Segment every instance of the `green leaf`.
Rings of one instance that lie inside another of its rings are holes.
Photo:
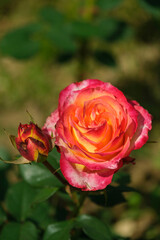
[[[128,192],[135,191],[135,189],[131,187],[121,185],[116,187],[109,185],[109,187],[108,185],[106,189],[107,197],[107,205],[108,207],[112,207],[113,206],[121,203],[126,202],[126,200],[124,196],[123,197],[123,192]]]
[[[1,161],[0,162],[0,201],[4,201],[5,196],[8,186],[8,180],[7,175],[6,173],[9,167],[9,165]],[[2,158],[7,161],[7,160],[11,159],[11,157],[10,153],[7,148],[6,148],[2,146],[0,148],[0,159],[2,159]]]
[[[44,187],[48,186],[55,187],[59,187],[63,186],[61,182],[41,163],[33,163],[30,165],[20,165],[20,172],[24,180],[31,185],[37,187]],[[54,161],[53,158],[52,161]]]
[[[100,19],[97,23],[97,24],[99,27],[101,32],[101,36],[105,37],[106,38],[111,38],[111,36],[115,34],[115,31],[116,33],[118,28],[119,22],[119,21],[115,19],[109,18],[105,19],[107,18],[103,19]]]
[[[115,8],[119,7],[119,5],[124,1],[122,0],[111,0],[113,1],[107,0],[109,1],[105,0],[97,0],[97,1],[96,5],[103,10],[111,10]]]
[[[53,211],[53,209],[51,209],[51,204],[50,206],[48,202],[42,202],[38,204],[39,205],[34,204],[31,209],[28,216],[29,218],[38,224],[39,227],[43,229],[46,229],[49,224],[53,223],[53,216],[51,214]]]
[[[96,22],[98,23],[96,23],[99,29],[99,37],[100,37],[107,41],[112,43],[113,41],[117,41],[128,37],[131,36],[132,32],[133,32],[132,28],[124,22],[113,18],[104,18],[106,19],[101,19]]]
[[[131,181],[130,175],[128,173],[121,171],[119,171],[113,175],[112,183],[113,182],[115,182],[121,185],[125,185],[130,183]]]
[[[67,26],[66,21],[64,15],[59,12],[51,7],[50,8],[49,6],[42,9],[41,8],[40,14],[40,18],[42,22],[43,30],[44,28],[43,36],[43,40],[48,42],[51,47],[53,48],[53,46],[61,52],[66,53],[75,52],[75,51],[77,47],[75,42],[70,33],[68,29],[68,24]]]
[[[124,38],[130,36],[132,32],[133,32],[131,27],[123,21],[113,18],[100,18],[93,22],[79,21],[75,21],[69,24],[68,25],[68,30],[72,36],[73,35],[75,37],[80,38],[84,40],[92,38],[101,38],[107,41],[111,42],[119,40]]]
[[[101,32],[98,26],[96,26],[91,23],[83,21],[76,21],[72,23],[71,23],[69,27],[70,29],[70,31],[72,35],[77,37],[79,38],[86,39],[99,36],[99,35]]]
[[[13,215],[13,217],[19,221],[23,221],[26,219],[27,215],[32,203],[36,193],[34,189],[31,186],[24,182],[20,182],[13,185],[8,189],[6,197],[6,203],[9,213]]]
[[[59,164],[60,160],[60,156],[61,156],[59,152],[57,150],[55,146],[51,152],[50,152],[48,156],[47,161],[49,161],[49,162],[54,168],[58,169],[60,166],[60,162]]]
[[[139,0],[140,3],[143,8],[147,11],[152,14],[156,17],[159,17],[160,15],[160,1],[158,0]]]
[[[93,55],[95,59],[96,60],[102,64],[112,67],[115,67],[117,65],[116,62],[115,58],[111,52],[107,51],[97,51],[99,50],[95,51]]]
[[[65,20],[64,15],[61,14],[61,13],[49,6],[45,6],[47,7],[42,8],[39,13],[40,19],[43,21],[52,25],[56,25],[63,24]]]
[[[1,234],[0,235],[0,240],[38,240],[38,231],[33,223],[29,222],[21,223],[12,222],[7,224],[6,224],[2,230]]]
[[[43,240],[69,240],[70,238],[70,232],[73,227],[73,221],[62,221],[64,222],[60,222],[52,224],[48,226],[43,238]]]
[[[42,202],[46,200],[56,193],[58,189],[59,188],[52,187],[48,187],[46,188],[41,188],[36,195],[36,196],[33,201],[33,203],[37,203]]]
[[[110,229],[102,222],[98,219],[94,217],[86,215],[82,215],[76,219],[77,226],[82,228],[85,234],[91,238],[91,239],[96,240],[112,240]]]
[[[92,201],[96,204],[101,206],[106,207],[107,206],[107,202],[105,192],[104,191],[100,193],[99,192],[95,193],[97,192],[93,193],[91,193],[90,192],[89,197],[91,200]]]
[[[46,34],[45,36],[50,43],[55,45],[55,47],[59,48],[60,51],[71,52],[75,52],[76,48],[77,48],[76,44],[74,40],[70,35],[67,30],[63,25],[63,27],[55,26],[57,27],[53,27],[47,30],[45,34]]]
[[[0,225],[2,225],[7,219],[7,217],[5,213],[1,207],[0,208]]]
[[[2,159],[6,161],[6,160],[10,160],[11,159],[11,155],[7,148],[3,147],[0,147],[0,159]],[[0,162],[0,172],[2,169],[2,171],[8,167],[8,165],[3,162],[4,163]]]
[[[111,207],[116,205],[119,204],[126,202],[126,200],[124,196],[123,197],[123,192],[137,191],[134,188],[123,185],[117,186],[116,187],[114,186],[109,185],[104,191],[99,194],[93,193],[89,195],[90,199],[95,203],[101,206],[107,207]]]
[[[27,59],[35,55],[39,50],[39,43],[33,39],[33,38],[35,34],[39,29],[39,25],[37,24],[31,24],[23,27],[12,30],[9,32],[1,39],[0,44],[0,50],[2,54],[6,55],[19,59]]]

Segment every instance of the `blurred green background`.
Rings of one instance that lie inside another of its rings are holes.
[[[25,123],[29,121],[26,110],[31,113],[38,125],[43,126],[46,118],[57,106],[59,92],[70,83],[90,78],[99,79],[105,82],[110,82],[124,92],[128,98],[136,100],[153,115],[153,129],[150,135],[150,141],[156,141],[156,143],[147,143],[143,148],[131,154],[136,158],[136,166],[127,166],[122,170],[131,173],[131,186],[137,188],[139,193],[134,192],[126,195],[127,202],[112,208],[106,212],[93,206],[85,210],[97,214],[105,221],[110,221],[114,229],[118,234],[131,239],[160,239],[160,210],[159,206],[160,198],[160,123],[160,18],[160,0],[72,0],[68,1],[60,0],[49,1],[39,0],[14,0],[0,0],[0,156],[7,159],[16,154],[3,130],[4,127],[9,133],[16,135],[19,123]],[[5,168],[2,164],[0,178],[1,202],[9,184],[18,181],[18,171],[16,167]]]

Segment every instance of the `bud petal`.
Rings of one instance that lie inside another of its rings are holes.
[[[21,155],[30,161],[34,161],[37,162],[46,160],[47,157],[49,152],[52,148],[51,137],[48,135],[35,124],[31,122],[30,124],[23,124],[25,125],[20,124],[18,130],[18,137],[16,138],[15,139],[16,146]]]

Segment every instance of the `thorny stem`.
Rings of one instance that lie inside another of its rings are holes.
[[[68,185],[68,183],[57,171],[48,161],[44,161],[43,163],[53,175],[57,177],[59,181],[63,183],[64,185]]]

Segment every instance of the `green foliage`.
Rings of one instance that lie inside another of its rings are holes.
[[[20,171],[24,180],[13,185],[8,189],[5,200],[7,211],[11,217],[15,219],[18,222],[10,222],[6,225],[5,223],[8,217],[4,211],[0,208],[0,223],[4,225],[0,235],[0,239],[4,240],[10,237],[10,233],[12,233],[11,240],[24,238],[24,240],[29,238],[34,240],[38,238],[38,232],[43,236],[43,240],[47,240],[72,239],[72,235],[77,236],[76,239],[83,239],[104,240],[117,239],[116,235],[112,234],[110,227],[102,222],[100,219],[87,215],[80,215],[67,221],[68,210],[71,211],[77,212],[83,201],[85,195],[84,193],[82,198],[81,193],[73,192],[72,199],[65,193],[58,188],[62,186],[61,182],[57,187],[57,181],[54,176],[49,174],[48,169],[44,168],[44,165],[40,163],[34,163],[30,165],[20,165]],[[127,191],[131,191],[133,189],[121,184],[119,187],[108,186],[103,196],[97,192],[97,195],[90,193],[89,196],[91,200],[103,206],[106,206],[106,201],[105,194],[107,197],[107,206],[113,206],[124,201],[122,193]],[[48,161],[55,167],[59,167],[60,154],[55,149],[49,154]],[[118,177],[113,180],[120,183],[129,182],[129,178],[124,173],[120,173]],[[49,203],[45,202],[57,192],[58,193],[55,198],[55,202],[58,197],[58,204],[55,209]],[[79,205],[75,205],[75,201],[79,201]],[[66,210],[66,202],[69,209]],[[26,233],[28,228],[28,236]],[[35,223],[38,228],[35,227]],[[9,229],[9,232],[6,230]]]
[[[112,239],[110,229],[98,219],[97,218],[86,215],[82,215],[76,219],[77,226],[82,228],[85,234],[91,238],[91,239],[96,240],[110,240]]]
[[[60,166],[59,162],[60,160],[60,154],[57,150],[55,146],[51,152],[50,152],[48,156],[47,161],[49,161],[49,162],[54,168],[58,169]]]
[[[58,11],[57,11],[50,6],[45,6],[47,7],[42,8],[39,13],[39,16],[40,20],[45,22],[51,25],[52,26],[58,25],[62,26],[60,25],[64,24],[65,20],[64,15]]]
[[[124,1],[122,0],[114,0],[110,1],[102,0],[97,0],[96,5],[97,3],[97,6],[101,8],[103,10],[111,10],[115,8],[119,7],[119,5]]]
[[[57,27],[51,28],[44,33],[47,35],[45,35],[50,44],[53,44],[58,48],[60,52],[64,51],[66,52],[70,52],[75,51],[76,47],[76,45],[74,41],[70,36],[66,30],[65,28],[59,28],[59,26],[55,26]]]
[[[39,187],[49,187],[47,186],[54,187],[61,187],[62,185],[57,178],[46,169],[44,165],[39,163],[40,164],[33,163],[30,165],[21,165],[20,168],[20,172],[23,178],[26,182],[32,186]]]
[[[7,217],[5,213],[1,207],[0,208],[0,225],[2,225],[7,219]]]
[[[154,15],[152,16],[159,17],[160,17],[160,1],[158,0],[139,0],[142,7],[144,7],[145,10],[152,14]]]
[[[11,56],[18,59],[27,59],[34,56],[34,55],[38,53],[40,45],[39,44],[34,38],[34,34],[39,30],[39,25],[37,24],[31,24],[12,30],[6,34],[3,38],[0,43],[0,50],[2,54]]]
[[[90,199],[95,203],[101,206],[106,207],[112,207],[118,204],[120,204],[126,202],[126,198],[125,198],[123,193],[128,192],[132,192],[137,191],[133,188],[126,185],[130,183],[130,175],[127,173],[120,171],[115,174],[114,173],[113,180],[111,180],[119,185],[117,186],[113,186],[109,185],[104,191],[100,192],[100,194],[94,194],[94,193],[89,195]]]
[[[92,194],[89,196],[92,201],[101,206],[108,207],[112,207],[118,204],[126,202],[126,200],[123,194],[125,192],[129,192],[134,191],[136,190],[131,187],[125,186],[126,185],[113,186],[109,185],[101,194]]]
[[[82,215],[71,218],[68,222],[67,217],[72,211],[78,213],[77,206],[79,208],[83,202],[83,197],[85,200],[85,193],[82,198],[81,193],[73,192],[71,199],[66,192],[60,190],[63,185],[48,171],[42,163],[31,163],[33,164],[23,165],[19,166],[21,175],[24,180],[13,185],[8,189],[5,200],[7,211],[11,217],[15,219],[18,222],[9,222],[6,226],[5,222],[7,221],[8,217],[2,208],[0,211],[0,223],[4,225],[1,232],[0,239],[7,239],[10,235],[10,231],[12,234],[13,240],[19,237],[27,240],[29,236],[33,240],[38,238],[38,232],[43,236],[43,240],[47,240],[72,239],[72,235],[78,239],[108,240],[113,239],[122,239],[113,233],[108,225],[103,223],[101,220],[89,215]],[[118,172],[116,177],[114,177],[114,181],[121,185],[116,187],[110,186],[107,187],[103,194],[98,192],[94,193],[90,193],[88,195],[93,202],[105,207],[113,206],[126,201],[123,195],[123,192],[134,190],[124,184],[129,183],[130,179],[128,175],[122,172]],[[48,157],[48,161],[55,169],[59,169],[59,162],[60,156],[55,147],[50,153]],[[56,208],[50,205],[47,200],[54,195],[55,203],[58,201]],[[25,232],[28,229],[29,234],[25,237]],[[75,205],[75,201],[79,201],[79,205]],[[66,210],[66,203],[68,208]],[[38,227],[37,229],[34,224]]]
[[[25,165],[20,165],[20,172],[22,176],[23,179],[29,184],[34,187],[46,187],[50,187],[50,191],[49,189],[47,190],[46,188],[46,194],[50,192],[54,191],[53,187],[61,187],[63,186],[61,182],[50,172],[46,168],[42,163],[40,163],[38,164],[33,162],[31,165],[29,165],[23,164]],[[60,155],[56,150],[56,148],[54,148],[49,154],[47,160],[57,171],[59,168],[59,163]],[[45,193],[44,194],[45,196]]]
[[[16,184],[15,184],[9,188],[6,197],[6,203],[8,211],[17,221],[24,221],[26,218],[29,210],[31,206],[36,193],[33,188],[26,183],[24,182],[20,182]]]
[[[40,188],[40,189],[36,195],[33,201],[33,203],[37,203],[35,204],[42,202],[46,200],[55,194],[58,190],[58,188],[54,187],[47,187],[43,188]]]
[[[13,222],[11,222],[4,226],[0,235],[0,240],[38,240],[38,231],[36,227],[33,223],[29,222],[21,223]]]
[[[117,183],[121,185],[125,185],[130,183],[131,181],[131,179],[129,173],[121,171],[119,171],[113,175],[113,177],[112,181]]]
[[[39,17],[40,15],[40,17],[42,28],[46,29],[44,31],[44,33],[43,40],[48,41],[49,41],[49,44],[51,44],[58,48],[60,52],[74,52],[76,49],[76,45],[69,32],[65,24],[65,16],[61,13],[50,7],[44,7],[40,12]]]
[[[39,13],[39,22],[30,24],[23,27],[18,28],[9,32],[1,39],[0,44],[0,49],[2,54],[10,56],[19,59],[26,59],[35,56],[36,54],[44,52],[45,53],[50,52],[58,62],[66,62],[78,56],[80,63],[82,58],[82,46],[84,41],[91,43],[93,40],[100,41],[104,41],[111,42],[116,41],[122,38],[128,28],[127,24],[119,20],[114,18],[98,17],[90,21],[83,19],[69,19],[62,13],[50,6],[48,6],[41,9]],[[116,67],[116,62],[113,56],[112,52],[104,51],[98,48],[96,49],[94,54],[92,54],[92,51],[87,51],[95,60],[101,63],[112,67]],[[111,9],[118,6],[121,1],[119,0],[115,0],[112,2],[104,1],[100,0],[102,1],[97,1],[97,5],[101,8],[106,9]]]
[[[53,223],[53,217],[51,216],[52,210],[51,205],[46,201],[44,202],[43,202],[36,204],[33,205],[31,210],[28,215],[29,220],[30,219],[38,225],[41,229],[45,230],[49,224]]]
[[[43,240],[53,240],[51,239],[58,240],[69,240],[70,238],[70,232],[73,226],[73,221],[65,221],[63,222],[55,223],[48,226],[44,235]]]
[[[6,161],[11,159],[11,155],[7,149],[3,147],[0,147],[0,158],[5,159],[3,160],[7,160]],[[0,165],[0,171],[2,171],[9,167],[8,164],[1,162]]]
[[[6,192],[8,187],[8,180],[6,178],[6,174],[9,167],[9,165],[1,161],[0,162],[0,201],[3,201],[5,197]],[[2,147],[0,147],[0,158],[2,158],[7,161],[11,159],[11,157],[10,153],[6,148]]]
[[[111,67],[115,67],[117,65],[116,62],[115,58],[111,52],[107,51],[95,51],[94,53],[94,57],[99,63],[110,66]]]
[[[123,195],[124,192],[129,192],[134,191],[136,190],[131,187],[121,185],[116,187],[112,186],[108,185],[110,186],[107,186],[106,190],[107,194],[107,206],[111,207],[117,204],[118,204],[122,203],[126,201],[125,197]]]
[[[97,25],[99,29],[99,37],[107,41],[108,42],[113,42],[124,39],[125,37],[125,36],[129,35],[128,33],[132,31],[130,26],[124,22],[119,20],[120,19],[110,18],[101,18],[97,20]]]
[[[100,32],[100,30],[97,26],[92,23],[84,21],[73,21],[70,25],[70,31],[72,34],[74,36],[83,40],[84,39],[89,39],[93,37],[99,36]]]

